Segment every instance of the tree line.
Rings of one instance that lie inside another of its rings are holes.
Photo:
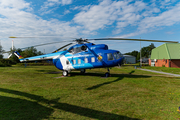
[[[9,53],[8,51],[9,55],[15,51],[18,51],[21,55],[21,56],[25,57],[23,58],[30,57],[39,55],[43,55],[44,54],[40,51],[37,51],[37,49],[33,47],[30,47],[24,50],[20,49],[21,48],[16,49],[17,48],[13,47],[13,51],[11,47]],[[20,60],[16,57],[18,56],[15,56],[13,53],[12,56],[8,59],[13,63],[18,63],[19,61]],[[3,49],[2,45],[0,45],[0,58],[1,62],[4,56],[3,55],[5,51]]]
[[[151,54],[152,49],[156,48],[152,42],[150,45],[145,47],[141,48],[141,57],[149,58],[149,57]],[[140,60],[140,52],[135,50],[134,51],[123,54],[126,55],[130,55],[135,56],[137,61]]]

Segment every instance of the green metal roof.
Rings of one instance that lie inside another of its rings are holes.
[[[180,43],[166,43],[158,47],[153,49],[151,53],[151,58],[149,59],[180,59]]]

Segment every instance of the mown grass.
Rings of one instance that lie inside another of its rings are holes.
[[[143,71],[136,69],[132,66],[128,66],[119,68],[111,68],[111,77],[107,78],[103,77],[107,69],[98,69],[88,70],[86,74],[82,75],[77,71],[71,73],[70,77],[61,77],[61,72],[52,66],[30,66],[26,68],[22,67],[15,66],[11,67],[0,67],[0,119],[6,120],[13,119],[23,120],[32,119],[36,120],[43,119],[49,119],[88,120],[86,119],[92,120],[94,119],[103,120],[140,119],[147,120],[151,119],[168,120],[180,119],[180,114],[177,110],[180,105],[180,78],[170,77]]]

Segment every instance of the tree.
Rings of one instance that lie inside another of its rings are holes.
[[[144,47],[141,49],[141,56],[144,57],[148,58],[151,54],[152,49],[156,48],[155,47],[153,43],[151,43],[151,45]]]
[[[1,45],[0,46],[0,59],[3,59],[3,53],[4,51]]]
[[[155,47],[153,43],[149,44],[151,45],[141,48],[141,56],[144,57],[148,58],[149,56],[150,55],[151,55],[152,48],[153,50]],[[126,53],[124,54],[127,55],[131,55],[136,57],[136,60],[139,60],[140,58],[140,52],[134,50],[134,51]]]
[[[21,52],[19,53],[23,56],[21,57],[27,58],[25,57],[30,57],[39,55],[43,55],[44,54],[40,51],[37,51],[37,49],[33,47],[29,47],[31,48],[28,48]]]
[[[135,59],[138,60],[138,56],[139,52],[134,50],[134,51],[126,53],[124,54],[127,55],[131,55],[137,58]]]
[[[11,54],[13,55],[9,58],[13,63],[18,63],[19,62],[19,58],[16,58],[18,57],[11,53],[13,53],[15,51],[19,52],[23,58],[35,56],[44,54],[40,51],[37,51],[37,49],[33,47],[28,48],[23,51],[19,48],[17,50],[14,46],[12,51],[12,48],[10,48],[9,56]]]

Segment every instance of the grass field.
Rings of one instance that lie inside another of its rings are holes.
[[[22,120],[58,119],[73,120],[75,119],[80,120],[121,120],[135,119],[136,120],[140,119],[147,120],[151,119],[158,120],[176,120],[180,119],[180,113],[177,111],[180,105],[180,78],[171,77],[167,77],[159,74],[142,71],[129,66],[118,68],[111,68],[111,77],[107,78],[103,77],[107,69],[100,69],[88,70],[86,74],[82,75],[77,71],[71,73],[71,76],[67,77],[61,77],[61,73],[53,66],[30,66],[26,68],[22,67],[15,66],[11,67],[0,67],[0,120],[11,120],[15,119]]]

